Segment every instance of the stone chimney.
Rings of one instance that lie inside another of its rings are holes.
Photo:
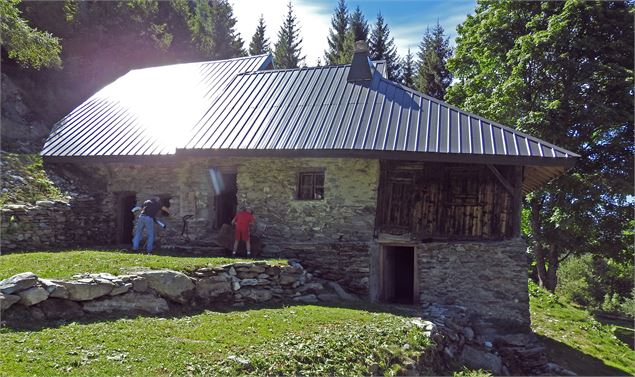
[[[352,62],[347,78],[347,82],[370,81],[372,78],[372,72],[370,68],[370,64],[371,64],[368,53],[368,48],[365,41],[360,40],[355,42],[355,48]]]

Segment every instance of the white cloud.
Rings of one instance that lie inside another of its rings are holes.
[[[242,35],[246,49],[255,31],[259,16],[263,14],[267,30],[266,36],[270,41],[272,50],[274,44],[277,40],[277,34],[284,21],[288,10],[287,6],[288,0],[237,0],[232,4],[237,22],[236,29]],[[311,4],[307,1],[294,1],[292,3],[297,20],[300,27],[300,34],[303,41],[301,45],[303,55],[306,55],[305,63],[309,66],[315,65],[319,56],[322,62],[326,44],[332,9],[319,4]]]

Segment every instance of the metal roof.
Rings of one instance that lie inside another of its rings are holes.
[[[42,152],[42,156],[69,156],[162,155],[174,154],[176,147],[187,141],[188,131],[223,92],[225,88],[237,74],[265,68],[271,64],[272,59],[270,54],[227,60],[173,65],[133,70],[99,91],[56,124],[46,142]]]
[[[375,62],[370,81],[347,82],[350,65],[278,70],[260,70],[270,64],[270,57],[260,56],[216,62],[186,64],[133,71],[102,90],[63,119],[48,139],[42,154],[50,157],[73,156],[134,156],[170,154],[234,155],[241,156],[322,156],[360,157],[519,165],[525,165],[525,191],[530,191],[574,165],[577,154],[470,113],[386,79],[383,75],[384,62]]]

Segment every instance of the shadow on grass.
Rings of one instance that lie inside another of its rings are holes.
[[[301,303],[290,301],[281,301],[276,303],[258,304],[252,304],[241,306],[232,306],[228,304],[217,303],[217,305],[186,307],[169,302],[170,311],[159,314],[151,314],[143,312],[129,313],[119,312],[87,314],[72,319],[54,320],[37,320],[30,318],[27,313],[15,313],[8,318],[2,318],[6,323],[4,327],[14,332],[27,332],[38,331],[51,328],[58,328],[72,323],[85,324],[112,322],[122,319],[147,318],[153,318],[176,319],[201,314],[207,311],[221,313],[242,312],[265,309],[279,309],[287,307],[316,306],[344,309],[362,310],[374,313],[387,313],[405,317],[419,317],[419,306],[378,304],[361,301],[351,302],[347,301],[321,302],[313,304]]]
[[[628,345],[631,349],[635,350],[635,325],[633,321],[626,318],[617,317],[617,316],[606,313],[600,312],[594,312],[593,315],[595,319],[603,324],[615,326],[615,330],[614,334],[619,340]]]
[[[549,361],[554,362],[565,368],[570,370],[581,376],[628,376],[630,374],[620,369],[607,365],[599,359],[584,353],[554,339],[536,334],[546,347]]]

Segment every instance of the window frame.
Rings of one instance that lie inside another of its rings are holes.
[[[296,192],[295,199],[302,201],[319,201],[324,200],[325,196],[325,168],[312,168],[310,169],[304,169],[299,171],[296,175]],[[309,175],[312,177],[310,187],[311,197],[302,197],[303,188],[307,185],[303,185],[302,182],[303,177]],[[322,185],[316,185],[315,179],[316,175],[322,175]],[[317,191],[320,187],[322,192],[322,197],[316,197]]]

